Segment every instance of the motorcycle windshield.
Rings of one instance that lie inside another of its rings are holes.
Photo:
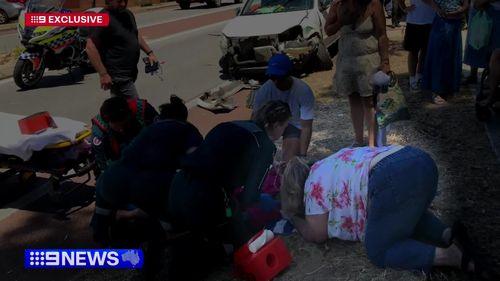
[[[32,13],[40,13],[57,12],[61,10],[65,1],[63,0],[29,0],[26,6],[26,11]]]

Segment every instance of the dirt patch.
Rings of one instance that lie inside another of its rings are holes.
[[[14,58],[11,53],[1,53],[0,56],[0,65],[1,65],[5,64],[14,59]]]
[[[483,125],[475,119],[474,106],[474,89],[464,88],[448,105],[439,107],[429,103],[429,93],[409,94],[406,53],[401,47],[401,34],[395,29],[389,36],[391,40],[391,68],[398,76],[400,84],[406,93],[412,119],[393,124],[388,135],[388,142],[418,147],[430,153],[438,165],[440,175],[438,195],[432,206],[433,211],[448,224],[460,218],[468,226],[482,256],[495,271],[499,272],[500,256],[499,229],[500,206],[497,201],[500,196],[500,166],[491,147]],[[294,265],[301,264],[291,268],[278,280],[423,280],[423,276],[400,271],[384,270],[372,266],[366,258],[360,245],[333,240],[326,245],[329,250],[322,250],[314,245],[308,245],[298,238],[287,239],[293,249],[306,249],[305,253],[317,253],[312,255],[304,254],[300,251],[294,251]],[[322,72],[303,79],[314,88],[318,100],[311,152],[311,159],[320,159],[333,152],[352,143],[353,135],[347,98],[332,95],[331,87],[333,72]],[[441,271],[437,270],[427,277],[433,280],[475,280],[474,278],[453,270]],[[304,274],[315,266],[318,268],[323,265],[322,269],[310,275]]]
[[[500,205],[497,200],[500,196],[500,166],[491,148],[483,125],[477,121],[474,115],[474,102],[472,91],[465,88],[449,105],[438,107],[430,104],[427,94],[407,94],[412,119],[392,124],[388,136],[388,142],[418,147],[430,153],[438,165],[440,175],[438,195],[431,206],[434,213],[448,224],[460,218],[469,227],[472,235],[479,245],[480,253],[492,263],[497,271],[500,260],[500,244],[498,240],[500,236]],[[307,243],[297,234],[284,238],[293,257],[292,265],[275,279],[284,281],[321,280],[357,280],[364,281],[387,280],[415,281],[430,280],[477,280],[456,270],[436,270],[429,276],[419,273],[377,268],[368,261],[361,243],[332,240],[322,245]],[[353,135],[350,119],[348,102],[346,98],[333,95],[331,89],[333,71],[312,74],[304,79],[313,89],[317,97],[316,116],[310,154],[310,160],[318,160],[352,143]],[[391,40],[391,66],[398,76],[400,85],[407,92],[407,73],[406,54],[401,47],[402,29],[395,29],[388,32]],[[74,280],[139,280],[139,273],[131,271],[102,275],[102,271],[77,276]],[[207,280],[215,281],[228,280],[237,280],[232,276],[233,267],[225,267],[212,274]]]
[[[500,235],[500,206],[497,201],[500,196],[500,167],[492,150],[483,125],[475,119],[473,90],[464,88],[458,96],[447,105],[439,107],[430,104],[427,93],[408,94],[407,54],[401,47],[403,32],[402,28],[388,31],[390,41],[391,66],[407,96],[412,120],[399,122],[392,125],[388,135],[388,143],[415,146],[429,152],[437,163],[440,175],[438,195],[431,208],[443,221],[450,224],[459,218],[464,221],[478,245],[481,253],[497,272],[500,259],[500,244],[497,239]],[[407,281],[428,280],[477,280],[459,271],[447,269],[436,270],[427,277],[422,273],[415,273],[378,268],[370,263],[365,254],[362,244],[333,240],[323,245],[307,243],[297,235],[285,238],[293,257],[293,265],[275,280],[358,280],[362,281],[387,280],[403,280]],[[313,73],[303,79],[312,87],[317,98],[317,102],[310,156],[310,160],[317,160],[353,143],[353,135],[347,98],[333,95],[332,88],[333,71]],[[228,273],[228,268],[211,276],[210,280],[234,280]]]

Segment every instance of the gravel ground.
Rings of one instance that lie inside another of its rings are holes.
[[[480,252],[496,272],[499,272],[500,246],[498,239],[500,232],[500,205],[497,200],[500,196],[500,166],[491,148],[483,126],[474,118],[473,95],[471,90],[465,89],[447,105],[438,107],[430,104],[424,94],[407,94],[408,103],[410,108],[411,120],[399,122],[392,125],[388,137],[388,142],[418,147],[430,153],[438,165],[440,176],[438,194],[431,209],[448,224],[460,218],[468,226]],[[455,270],[439,269],[427,276],[422,273],[381,269],[374,266],[367,260],[362,244],[334,240],[322,245],[306,243],[297,234],[284,238],[293,257],[293,264],[275,279],[278,280],[358,280],[362,281],[389,280],[415,281],[422,280],[480,280]],[[353,135],[349,114],[349,108],[347,98],[334,96],[331,91],[331,79],[333,71],[312,74],[304,79],[313,88],[318,100],[311,147],[310,160],[320,159],[352,143]],[[388,30],[391,41],[391,67],[398,75],[400,85],[407,90],[406,54],[400,47],[403,32],[402,28]],[[72,280],[138,280],[141,276],[135,271],[88,271]],[[213,274],[206,280],[234,280],[231,267],[225,267]],[[166,280],[160,276],[158,280]]]

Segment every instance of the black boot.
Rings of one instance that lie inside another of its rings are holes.
[[[110,228],[114,220],[113,216],[99,215],[101,214],[94,214],[90,223],[93,230],[93,240],[97,243],[104,248],[110,247],[111,243],[110,232]]]

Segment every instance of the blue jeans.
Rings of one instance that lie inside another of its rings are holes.
[[[365,238],[365,245],[368,257],[376,266],[410,270],[420,270],[429,271],[432,267],[436,246],[446,247],[441,235],[446,227],[441,221],[428,211],[428,209],[437,191],[438,173],[434,160],[426,153],[413,147],[406,147],[383,159],[371,169],[369,180],[368,197],[368,214]]]

